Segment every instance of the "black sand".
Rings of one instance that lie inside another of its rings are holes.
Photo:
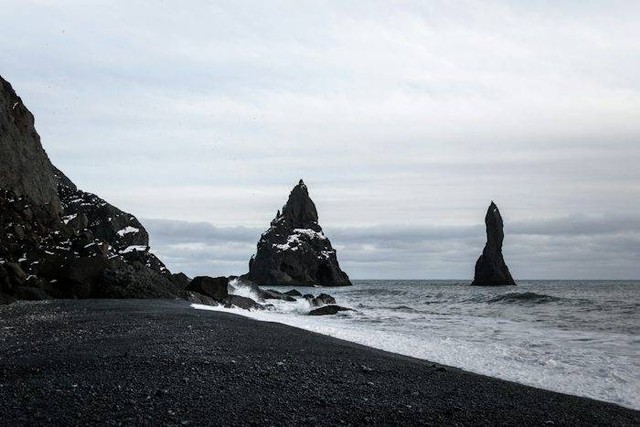
[[[3,425],[48,424],[154,424],[197,425],[207,424],[262,425],[390,424],[487,425],[501,424],[596,425],[640,425],[640,412],[610,404],[536,389],[380,351],[277,324],[263,323],[233,315],[192,309],[183,301],[102,300],[56,301],[42,303],[20,303],[0,307],[0,419]]]

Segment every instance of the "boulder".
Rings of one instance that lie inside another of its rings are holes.
[[[123,258],[113,258],[114,265],[105,270],[97,282],[93,287],[91,297],[94,298],[120,298],[143,299],[184,297],[184,290],[174,283],[166,276],[142,265],[135,266],[128,263]]]
[[[354,311],[354,310],[336,305],[327,305],[313,310],[309,312],[309,315],[317,316],[326,315],[333,315],[343,311]]]
[[[214,278],[206,276],[199,276],[192,279],[186,289],[188,291],[196,292],[210,297],[216,300],[220,301],[229,296],[228,289],[228,284],[229,282],[227,277],[218,277]]]
[[[237,295],[228,295],[222,302],[226,308],[236,307],[247,310],[264,310],[265,306],[262,305],[250,298]]]
[[[268,285],[279,284],[309,286],[319,285],[324,286],[338,286],[351,285],[348,275],[340,269],[336,253],[318,222],[316,206],[309,196],[307,187],[302,180],[293,188],[286,203],[282,209],[282,212],[278,211],[269,228],[261,237],[257,246],[257,253],[250,259],[249,272],[245,277],[259,285]]]
[[[311,302],[313,306],[330,305],[336,304],[336,302],[335,298],[330,295],[326,294],[322,293],[324,294],[321,294],[317,297],[312,299]]]
[[[259,294],[261,299],[268,300],[281,300],[291,302],[295,302],[296,300],[295,298],[285,293],[280,292],[276,290],[270,289],[265,290],[260,290]]]
[[[474,280],[471,286],[495,286],[516,285],[503,258],[502,249],[504,237],[503,222],[499,209],[492,200],[485,218],[487,241],[482,254],[476,262]]]
[[[298,290],[294,289],[291,290],[283,293],[289,296],[296,297],[302,297],[302,295]]]
[[[219,306],[220,304],[214,299],[204,295],[194,292],[187,291],[185,294],[185,299],[190,302],[197,304],[207,305],[212,306]]]

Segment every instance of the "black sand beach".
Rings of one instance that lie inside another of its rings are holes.
[[[0,307],[0,416],[3,425],[55,424],[60,425],[102,424],[233,425],[435,424],[440,425],[548,424],[552,425],[640,425],[640,412],[610,404],[541,390],[360,346],[279,324],[265,323],[229,314],[191,309],[187,302],[158,300],[60,300],[35,303],[22,302]]]

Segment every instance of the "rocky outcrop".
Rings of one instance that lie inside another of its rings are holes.
[[[50,163],[34,127],[34,118],[7,82],[0,77],[0,221],[0,301],[9,302],[16,299],[75,298],[173,298],[184,295],[184,278],[172,275],[160,260],[149,251],[149,237],[145,229],[134,216],[118,209],[95,195],[78,190],[72,181]]]
[[[472,285],[479,286],[493,286],[516,285],[503,258],[502,247],[504,238],[503,221],[498,208],[492,201],[485,218],[487,238],[487,242],[482,254],[476,263],[474,280]]]
[[[257,251],[250,261],[248,274],[243,277],[261,285],[338,286],[352,285],[349,278],[340,268],[335,251],[319,225],[316,207],[309,196],[307,186],[300,180],[299,184],[292,190],[282,212],[278,211],[269,228],[261,237],[257,246]]]
[[[218,277],[214,278],[206,276],[199,276],[194,278],[193,278],[186,288],[187,291],[195,292],[209,297],[219,301],[225,299],[230,295],[228,291],[229,279],[226,277]]]

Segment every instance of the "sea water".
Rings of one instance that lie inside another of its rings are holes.
[[[461,368],[470,371],[550,390],[612,402],[640,410],[640,281],[522,281],[515,287],[472,287],[461,281],[390,281],[355,281],[352,287],[324,289],[297,287],[303,293],[328,292],[335,297],[338,304],[356,310],[331,316],[309,316],[310,304],[301,298],[294,302],[272,301],[274,308],[267,311],[250,311],[201,306],[194,307],[234,312],[260,320],[278,322],[384,350]],[[234,293],[255,298],[249,289],[240,287]],[[276,288],[283,292],[291,288]]]

